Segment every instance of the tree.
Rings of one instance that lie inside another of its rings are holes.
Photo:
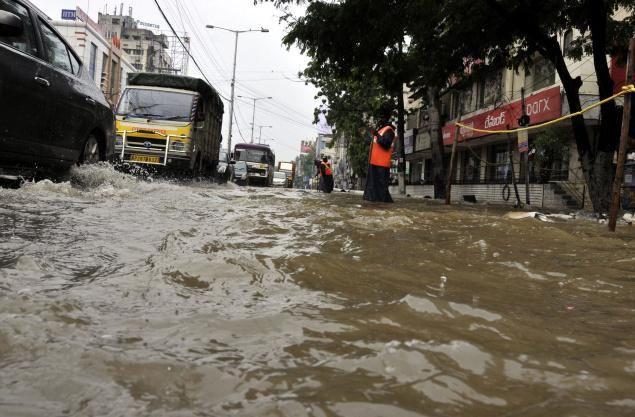
[[[624,54],[630,38],[633,34],[634,22],[632,14],[635,7],[635,0],[545,0],[538,2],[530,2],[526,0],[444,0],[444,19],[439,21],[442,31],[442,44],[460,51],[467,63],[484,61],[491,65],[505,65],[517,68],[532,61],[538,53],[553,64],[562,82],[571,113],[581,110],[580,89],[583,83],[581,76],[573,77],[566,64],[565,57],[581,59],[584,53],[593,57],[601,100],[613,95],[613,84],[607,64],[607,55]],[[572,118],[573,133],[595,212],[606,210],[609,204],[611,184],[613,176],[612,161],[619,139],[619,129],[615,102],[608,102],[601,107],[601,122],[598,137],[590,136],[583,116]],[[572,48],[563,52],[557,36],[571,29],[577,29],[580,35],[573,39]],[[626,11],[629,16],[623,20],[616,19],[615,14],[619,9]]]
[[[403,85],[413,77],[409,72],[416,68],[407,51],[408,47],[403,16],[407,15],[404,5],[409,3],[396,0],[348,0],[337,2],[310,1],[304,16],[290,22],[289,31],[282,41],[288,46],[297,45],[301,51],[311,58],[311,63],[305,74],[314,84],[323,89],[329,88],[331,92],[326,94],[327,98],[338,100],[340,93],[345,99],[349,91],[354,96],[359,97],[357,83],[365,83],[372,92],[365,92],[370,97],[387,96],[397,102],[399,148],[403,153],[404,120]],[[400,191],[405,192],[404,171],[405,164],[402,159],[400,166]],[[367,108],[355,110],[369,113],[373,109]],[[376,94],[375,87],[380,89],[381,93]]]
[[[348,146],[348,154],[354,174],[361,177],[365,177],[367,172],[368,156],[368,147],[366,143],[366,135],[377,119],[377,113],[382,104],[390,99],[372,76],[363,81],[357,81],[354,77],[346,78],[322,69],[312,61],[304,72],[304,76],[319,89],[315,99],[321,99],[326,110],[316,109],[316,121],[318,111],[324,111],[329,121],[334,127],[334,136],[339,140],[347,140]]]
[[[530,64],[538,54],[552,63],[560,77],[571,113],[581,110],[580,88],[585,80],[571,74],[564,58],[582,59],[589,55],[594,63],[600,99],[613,95],[613,84],[607,62],[607,56],[625,56],[629,38],[633,36],[635,25],[635,0],[409,0],[342,0],[330,2],[316,0],[309,3],[305,15],[290,23],[290,31],[283,41],[288,45],[296,44],[323,70],[329,70],[343,78],[351,77],[362,80],[370,75],[377,77],[379,84],[399,97],[403,83],[411,83],[417,97],[426,98],[435,130],[430,132],[436,146],[434,166],[446,167],[443,156],[438,113],[438,97],[448,86],[448,77],[454,77],[459,81],[467,76],[465,68],[508,66],[516,69]],[[613,101],[601,106],[601,119],[598,135],[590,135],[586,120],[581,115],[572,119],[572,131],[595,212],[607,210],[613,176],[612,160],[619,141],[618,109]],[[572,29],[577,33],[568,49],[564,51],[557,36]],[[291,0],[273,0],[279,6],[300,2]],[[617,11],[624,11],[625,18],[617,19]]]

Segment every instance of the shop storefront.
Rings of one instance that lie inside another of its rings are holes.
[[[505,184],[511,182],[512,168],[512,161],[514,161],[513,172],[517,178],[524,178],[526,167],[521,153],[518,148],[517,134],[491,134],[461,127],[458,133],[458,159],[456,183],[461,184]],[[460,123],[474,129],[491,131],[515,129],[519,127],[518,120],[523,114],[521,101],[518,100],[503,106],[464,119]],[[558,118],[562,113],[562,97],[559,85],[534,93],[525,99],[525,112],[530,118],[530,124],[535,125]],[[558,161],[554,161],[554,168],[550,167],[550,171],[559,171],[553,176],[561,179],[566,176],[568,165],[568,151]],[[443,127],[444,146],[451,147],[457,132],[457,128],[453,122]],[[531,159],[528,166],[531,182],[538,183],[544,180],[534,167]],[[538,136],[546,130],[532,131],[529,136],[529,148]]]

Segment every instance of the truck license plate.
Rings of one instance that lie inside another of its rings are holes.
[[[131,161],[135,162],[148,163],[153,163],[157,164],[160,163],[160,157],[158,156],[141,155],[137,154],[133,154],[132,156],[131,154]]]

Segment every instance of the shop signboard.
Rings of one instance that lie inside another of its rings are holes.
[[[478,129],[494,131],[518,128],[518,119],[523,115],[521,101],[519,100],[490,111],[482,113],[461,121],[462,124]],[[544,90],[529,96],[525,99],[526,114],[531,118],[531,124],[536,124],[552,120],[561,116],[562,112],[562,101],[559,85],[554,87]],[[451,145],[453,141],[456,127],[453,123],[448,123],[443,128],[443,137],[444,145]],[[464,141],[488,135],[487,133],[478,132],[465,128],[461,128],[459,135],[459,141]]]

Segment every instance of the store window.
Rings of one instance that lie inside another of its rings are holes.
[[[481,160],[469,150],[468,150],[464,156],[463,160],[462,169],[462,182],[466,184],[475,184],[480,182]]]
[[[507,144],[493,145],[489,151],[489,161],[490,165],[488,182],[499,183],[504,183],[511,182],[511,168],[509,162],[509,153]]]
[[[411,170],[409,179],[411,184],[416,185],[421,183],[421,178],[423,175],[423,162],[424,161],[421,160],[417,161],[411,161],[410,164]]]

